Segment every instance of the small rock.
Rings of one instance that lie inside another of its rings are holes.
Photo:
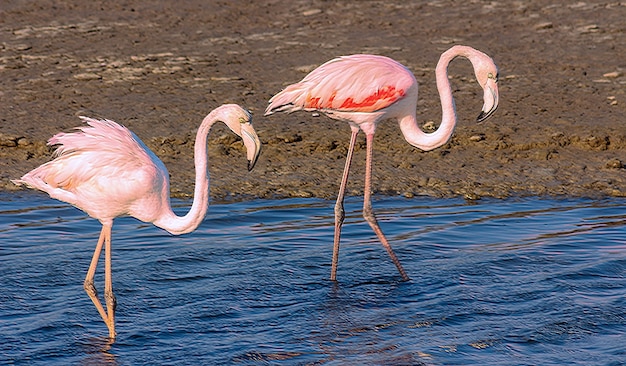
[[[222,82],[229,82],[243,80],[243,78],[238,76],[233,76],[231,77],[213,77],[209,78],[213,81]]]
[[[622,76],[622,73],[618,71],[612,71],[614,72],[610,72],[603,74],[603,77],[608,78],[616,78]]]
[[[437,129],[435,125],[434,121],[428,121],[423,125],[423,129],[427,131],[435,131]]]
[[[98,80],[103,78],[99,75],[94,73],[80,73],[82,74],[77,74],[73,76],[74,79],[83,81]]]
[[[594,33],[599,31],[599,26],[596,24],[591,24],[589,25],[588,25],[581,27],[578,28],[578,31],[583,34],[590,33]]]
[[[473,135],[468,139],[471,141],[476,142],[483,141],[485,139],[485,135],[483,134],[479,134],[477,135]]]
[[[615,96],[608,96],[607,99],[609,100],[609,104],[612,105],[617,105],[618,103],[618,102]]]
[[[298,134],[285,133],[276,136],[278,139],[286,143],[291,143],[298,142],[302,141],[302,136]]]
[[[540,30],[549,29],[553,28],[553,23],[551,22],[543,22],[534,26],[535,31],[536,30]]]
[[[305,65],[299,66],[295,68],[296,71],[304,73],[308,73],[312,71],[320,65],[317,64],[308,64],[310,65]]]
[[[19,144],[17,142],[19,138],[17,136],[2,134],[0,132],[0,146],[9,147],[15,147]]]
[[[322,10],[320,9],[311,9],[309,10],[303,11],[302,14],[303,16],[307,16],[316,15],[322,13]]]
[[[313,193],[310,192],[305,190],[299,190],[292,192],[292,194],[294,197],[305,198],[309,198],[313,197]]]
[[[608,160],[605,165],[607,167],[605,168],[614,169],[619,169],[624,168],[624,165],[622,161],[616,158],[615,158]]]
[[[595,136],[591,135],[593,136],[589,136],[586,140],[587,144],[592,148],[600,150],[605,150],[608,148],[609,142],[608,135],[603,138]]]
[[[26,146],[31,145],[31,141],[27,138],[23,137],[17,139],[17,145],[20,146]]]
[[[32,47],[31,45],[27,44],[18,44],[14,46],[17,51],[26,51],[31,49]]]

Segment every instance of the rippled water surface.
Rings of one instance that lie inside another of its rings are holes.
[[[100,224],[72,207],[38,194],[0,195],[0,364],[97,365],[327,364],[332,365],[376,364],[381,365],[544,365],[548,364],[621,365],[626,361],[626,200],[536,199],[486,200],[470,203],[457,199],[403,198],[377,198],[374,204],[380,223],[412,281],[404,282],[360,214],[361,198],[351,198],[347,203],[337,283],[329,281],[333,231],[333,202],[313,199],[263,200],[210,206],[208,216],[196,232],[178,237],[130,218],[117,219],[113,228],[113,280],[118,302],[116,342],[107,341],[107,329],[81,286],[100,231]],[[96,275],[96,287],[102,292],[102,262]],[[177,201],[177,211],[184,214],[190,202]]]

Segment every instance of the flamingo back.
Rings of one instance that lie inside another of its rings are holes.
[[[387,57],[375,55],[359,54],[335,58],[325,63],[310,73],[300,82],[290,85],[270,99],[266,114],[270,114],[278,111],[289,112],[300,110],[339,111],[344,112],[374,112],[388,107],[408,94],[410,88],[417,85],[414,75],[403,65]]]

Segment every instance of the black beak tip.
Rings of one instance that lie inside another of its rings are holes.
[[[476,121],[479,123],[484,121],[485,120],[489,117],[488,113],[486,113],[483,111],[481,111],[481,112],[477,117]]]
[[[253,169],[255,166],[258,160],[256,157],[254,160],[249,160],[248,163],[248,171],[254,170]]]
[[[480,123],[486,120],[495,112],[496,108],[494,108],[487,112],[481,111],[481,112],[477,117],[477,122]]]

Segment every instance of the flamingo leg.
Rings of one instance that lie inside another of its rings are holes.
[[[98,298],[98,294],[93,281],[99,259],[104,243],[107,242],[107,246],[106,253],[110,252],[110,247],[111,225],[103,225],[96,248],[93,255],[84,283],[84,289],[94,304],[103,320],[109,329],[110,336],[114,338],[115,333],[113,328],[108,324],[113,324],[113,322],[109,320],[109,317],[103,306]],[[106,287],[105,289],[105,298],[106,296]],[[106,271],[106,263],[105,265],[105,273]],[[109,272],[110,274],[110,267]],[[111,292],[112,294],[112,287]]]
[[[359,130],[358,128],[352,128],[352,133],[342,178],[334,211],[335,211],[335,223],[334,242],[330,281],[336,281],[336,276],[340,242],[341,229],[345,216],[344,203],[345,191],[348,179],[354,149],[356,140]]]
[[[365,219],[369,224],[379,239],[381,243],[388,253],[404,281],[408,281],[409,278],[382,231],[379,226],[372,208],[371,199],[371,185],[372,167],[373,145],[373,134],[366,134],[366,143],[367,147],[366,160],[365,185],[364,190],[364,200],[363,215]]]
[[[107,308],[108,318],[105,322],[109,330],[109,334],[110,338],[116,338],[115,325],[115,315],[116,305],[117,305],[115,296],[113,292],[112,282],[111,259],[111,226],[104,226],[107,230],[105,238],[105,289],[104,296]]]
[[[105,239],[105,231],[104,226],[101,231],[97,245],[92,258],[91,263],[86,276],[84,283],[84,288],[86,292],[96,307],[103,320],[106,322],[108,317],[103,307],[98,298],[98,294],[94,284],[93,280],[99,259],[103,246]]]

